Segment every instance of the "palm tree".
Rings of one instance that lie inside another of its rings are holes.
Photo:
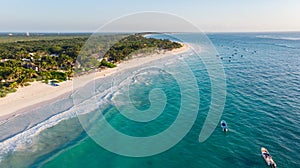
[[[41,68],[46,70],[47,68],[47,62],[44,61],[40,64],[42,64]]]
[[[29,79],[36,78],[38,75],[35,70],[31,69],[26,69],[26,75]]]
[[[26,86],[27,81],[28,83],[28,79],[25,75],[21,75],[19,79],[17,80],[19,84],[19,85],[23,87],[24,86]]]
[[[18,88],[18,83],[16,82],[14,82],[10,84],[9,87],[12,88]]]
[[[22,73],[23,71],[24,70],[20,67],[15,67],[11,70],[13,71],[8,75],[7,79],[10,80],[18,80],[18,79]]]

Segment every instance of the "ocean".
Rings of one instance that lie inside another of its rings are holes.
[[[88,88],[63,97],[55,101],[14,117],[0,123],[0,167],[7,168],[58,168],[131,167],[234,167],[268,167],[261,156],[260,150],[262,146],[267,148],[280,168],[295,168],[300,167],[300,56],[300,33],[294,32],[282,32],[280,33],[208,33],[208,39],[202,35],[192,33],[188,34],[150,35],[155,38],[170,38],[188,43],[195,49],[185,53],[152,62],[137,68],[130,69],[114,76],[95,81],[87,86]],[[224,133],[220,127],[220,120],[226,120],[230,132]],[[128,141],[127,137],[137,137],[133,143]],[[110,129],[116,130],[122,134],[114,134]],[[198,139],[201,132],[202,138]]]

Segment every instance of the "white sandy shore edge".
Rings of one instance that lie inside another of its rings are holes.
[[[18,112],[25,108],[43,103],[52,100],[72,91],[73,87],[73,81],[66,81],[58,84],[60,85],[56,87],[39,82],[32,82],[30,86],[18,88],[17,92],[8,94],[5,98],[0,98],[0,118],[9,118],[10,116],[18,114]],[[115,72],[119,72],[127,69],[137,67],[155,60],[182,53],[186,52],[189,48],[188,44],[183,44],[183,47],[169,51],[163,53],[150,55],[145,57],[140,57],[125,61],[121,63],[115,68],[102,70],[102,71],[82,76],[75,79],[79,80],[80,86],[75,87],[79,87],[92,81],[91,80],[114,74]]]

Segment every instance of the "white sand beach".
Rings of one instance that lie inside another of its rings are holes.
[[[53,86],[39,82],[34,82],[29,86],[17,88],[17,92],[8,94],[5,98],[0,98],[0,119],[4,118],[8,118],[19,113],[23,109],[40,104],[44,102],[47,102],[51,100],[55,100],[59,97],[63,95],[72,91],[73,87],[73,82],[74,81],[71,80],[60,83],[59,82],[59,86]],[[111,75],[118,71],[119,72],[131,68],[137,67],[146,63],[162,58],[186,52],[190,48],[187,44],[183,44],[183,47],[162,53],[149,55],[149,56],[135,58],[127,61],[121,62],[116,68],[106,69],[99,72],[94,73],[75,78],[80,81],[80,86],[89,83],[93,79],[97,78],[101,78],[105,76]]]

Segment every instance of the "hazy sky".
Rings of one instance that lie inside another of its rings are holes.
[[[47,32],[47,31],[56,32],[62,32],[71,31],[75,32],[90,31],[94,31],[103,24],[115,18],[135,12],[150,11],[161,11],[175,14],[186,19],[194,24],[202,30],[207,32],[214,31],[300,31],[300,0],[147,0],[56,0],[2,0],[0,14],[0,32],[30,31]]]

